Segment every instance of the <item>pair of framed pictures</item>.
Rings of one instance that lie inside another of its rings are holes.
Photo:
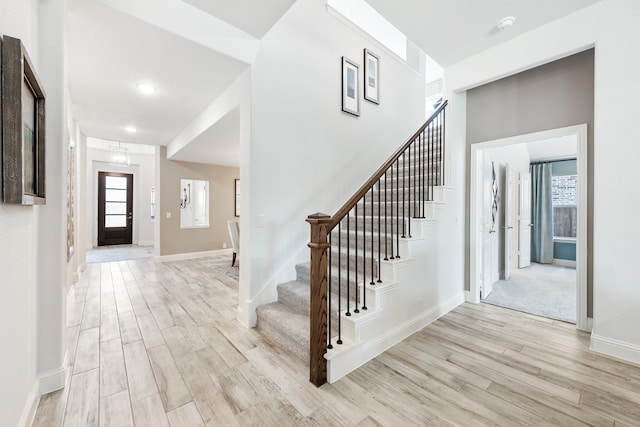
[[[353,61],[343,56],[342,59],[342,111],[356,116],[360,116],[359,69],[359,65]],[[379,105],[379,57],[367,49],[364,49],[364,99]]]

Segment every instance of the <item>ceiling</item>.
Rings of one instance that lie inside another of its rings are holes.
[[[172,18],[171,12],[182,12],[186,7],[191,16],[206,24],[211,34],[192,37],[173,26],[162,27],[161,12],[155,9],[148,20],[141,19],[137,12],[144,4],[144,0],[125,1],[128,5],[116,0],[68,0],[67,29],[67,61],[69,89],[73,113],[83,133],[88,136],[107,140],[152,145],[167,145],[237,78],[249,65],[240,54],[234,57],[215,50],[215,43],[207,43],[207,37],[224,39],[224,30],[237,40],[239,34],[258,43],[258,38],[268,31],[295,0],[264,0],[259,2],[258,13],[241,13],[257,7],[250,7],[251,0],[233,1],[161,0],[166,18]],[[223,123],[213,127],[198,139],[200,147],[206,147],[208,155],[204,156],[186,149],[182,160],[221,164],[237,164],[238,119],[233,125],[234,114],[230,114]],[[138,91],[137,84],[147,82],[157,89],[155,93],[146,96]],[[230,143],[234,138],[230,131],[235,125],[235,160],[229,160]],[[214,24],[224,17],[235,26],[224,25],[214,28]],[[136,133],[129,133],[126,129],[129,125],[136,128]],[[218,13],[222,18],[208,19]],[[209,140],[204,145],[202,138],[206,136]],[[134,3],[141,5],[135,10]]]
[[[365,0],[442,66],[446,67],[474,54],[495,46],[509,39],[529,31],[601,0],[432,0]],[[514,16],[516,20],[513,26],[503,31],[498,31],[496,25],[498,21],[507,16]]]
[[[179,134],[248,67],[258,47],[259,41],[296,0],[68,0],[67,32],[68,80],[73,112],[82,132],[87,136],[109,140],[152,145],[167,145]],[[483,0],[394,0],[366,0],[441,65],[446,66],[600,0]],[[233,110],[172,157],[178,160],[217,164],[239,165],[239,113]],[[506,15],[514,15],[517,21],[513,27],[499,33],[495,28],[497,21]],[[142,82],[149,82],[158,90],[151,95],[142,95],[135,86]],[[138,131],[128,134],[126,126],[134,126]]]

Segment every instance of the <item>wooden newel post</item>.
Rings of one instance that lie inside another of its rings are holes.
[[[311,229],[309,246],[310,250],[310,382],[319,387],[327,381],[327,368],[325,356],[327,345],[327,250],[330,246],[328,242],[328,227],[331,221],[331,217],[321,212],[308,216],[307,220]]]

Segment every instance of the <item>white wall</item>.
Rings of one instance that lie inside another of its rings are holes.
[[[97,246],[98,171],[129,173],[134,174],[133,239],[133,244],[153,245],[154,239],[154,223],[150,217],[150,190],[155,184],[156,167],[155,162],[155,154],[130,153],[130,166],[114,166],[109,164],[109,151],[96,148],[87,148],[86,160],[87,182],[91,184],[87,190],[88,206],[86,213],[86,232],[84,244],[87,249]]]
[[[640,209],[640,194],[619,183],[636,181],[637,160],[640,156],[640,129],[637,125],[637,101],[640,97],[640,85],[637,77],[640,73],[640,57],[635,54],[640,36],[640,2],[633,0],[604,0],[458,63],[444,70],[449,90],[459,93],[467,89],[557,59],[595,45],[594,219],[594,320],[592,346],[595,350],[640,363],[640,334],[636,331],[640,320],[640,289],[635,265],[640,257],[640,223],[636,220]]]
[[[28,410],[28,405],[36,398],[37,390],[36,363],[36,306],[37,284],[33,264],[36,260],[37,230],[37,208],[25,207],[0,203],[0,267],[1,273],[0,298],[0,348],[2,352],[2,361],[0,368],[0,425],[18,425],[26,416],[23,412]],[[13,0],[0,2],[0,34],[21,38],[37,69],[37,45],[31,33],[37,28],[36,1]]]
[[[332,215],[382,163],[397,148],[418,129],[424,119],[424,73],[418,73],[370,38],[327,12],[324,0],[300,0],[293,5],[283,17],[261,41],[260,50],[252,67],[252,116],[250,161],[251,169],[249,201],[244,191],[241,201],[250,203],[250,217],[242,222],[243,233],[248,226],[251,239],[248,255],[247,245],[243,245],[242,260],[251,259],[250,283],[241,282],[241,295],[247,295],[248,301],[241,301],[240,318],[245,324],[254,324],[256,306],[275,299],[275,285],[279,282],[294,277],[294,264],[309,259],[308,249],[309,227],[305,222],[307,215],[320,211]],[[369,48],[380,56],[380,106],[361,100],[361,115],[357,118],[341,111],[341,59],[343,55],[359,63],[362,80],[363,48]],[[424,54],[420,61],[424,70]]]
[[[65,110],[63,52],[62,1],[52,0],[45,5],[35,0],[7,0],[0,3],[0,34],[21,38],[28,51],[47,93],[47,169],[46,173],[47,193],[47,205],[34,207],[0,204],[0,265],[1,277],[0,296],[0,351],[2,355],[0,367],[0,425],[29,425],[40,392],[53,390],[64,384],[64,353],[65,349],[64,326],[65,287],[64,214],[63,158],[65,139]],[[38,46],[46,46],[48,52],[42,53]]]

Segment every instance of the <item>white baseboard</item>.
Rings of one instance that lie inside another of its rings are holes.
[[[464,298],[466,302],[475,303],[477,303],[476,304],[480,302],[471,291],[464,290]]]
[[[590,349],[596,352],[636,364],[640,364],[640,346],[633,344],[613,339],[592,334],[591,339]]]
[[[155,244],[156,243],[152,240],[148,240],[150,241],[138,241],[137,245],[140,246],[154,246]]]
[[[576,260],[572,260],[556,259],[554,258],[552,262],[553,265],[568,267],[576,268],[577,264]]]
[[[197,252],[177,254],[168,255],[160,256],[153,257],[160,261],[175,261],[193,259],[207,257],[216,255],[227,254],[231,254],[233,249],[224,249],[208,251]]]
[[[68,351],[65,355],[62,366],[53,370],[46,372],[40,376],[38,390],[40,395],[59,390],[65,387],[69,373],[68,358]]]
[[[586,331],[589,332],[591,332],[593,329],[593,318],[591,318],[587,317]]]
[[[37,382],[28,396],[19,421],[17,425],[19,427],[30,427],[33,423],[37,409],[40,399],[40,395],[38,392],[38,387]]]

